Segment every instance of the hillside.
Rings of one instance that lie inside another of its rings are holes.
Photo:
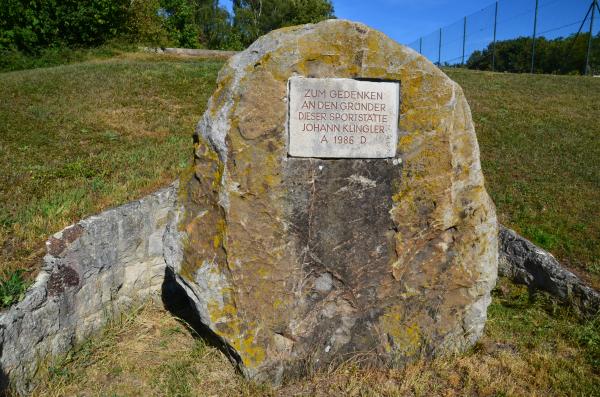
[[[453,69],[446,72],[462,86],[471,106],[481,151],[482,164],[488,188],[497,207],[500,221],[554,254],[560,260],[598,289],[600,285],[600,154],[600,125],[596,120],[600,112],[600,79],[572,76],[487,73]]]
[[[147,55],[130,54],[122,58],[0,74],[0,150],[3,162],[0,166],[0,271],[7,278],[17,270],[26,270],[25,278],[31,280],[45,251],[44,242],[48,236],[85,216],[139,197],[169,183],[188,163],[191,157],[191,136],[196,122],[214,88],[215,77],[222,64],[221,60],[198,62],[166,57],[157,58]],[[0,301],[9,301],[9,297],[1,296]]]
[[[221,62],[151,55],[129,54],[107,60],[0,74],[0,152],[3,160],[0,166],[0,262],[4,279],[12,279],[0,289],[2,304],[11,304],[35,275],[46,237],[80,218],[143,195],[173,180],[191,159],[191,134],[212,91]],[[189,331],[160,308],[147,307],[108,327],[104,335],[87,343],[60,363],[50,364],[38,395],[100,394],[191,395],[224,391],[232,395],[290,394],[296,392],[312,395],[317,386],[338,394],[376,389],[380,394],[466,394],[591,395],[599,393],[600,341],[598,318],[583,322],[546,295],[529,296],[526,290],[503,281],[496,291],[484,340],[468,354],[427,364],[418,362],[402,371],[358,370],[351,364],[276,392],[239,380],[219,352],[193,339]],[[451,70],[447,73],[463,87],[471,105],[481,148],[483,170],[501,221],[552,252],[595,286],[600,287],[600,130],[596,119],[600,111],[600,78],[516,75]]]

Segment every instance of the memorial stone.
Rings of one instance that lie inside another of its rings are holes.
[[[206,328],[217,337],[247,377],[279,384],[285,377],[302,375],[307,368],[320,368],[360,353],[363,362],[400,365],[413,358],[463,350],[481,337],[497,269],[497,226],[494,206],[485,190],[476,136],[469,108],[461,88],[424,57],[364,25],[342,20],[329,20],[318,24],[284,28],[268,34],[228,61],[219,74],[216,90],[196,131],[194,166],[181,181],[180,211],[174,213],[165,236],[168,263]]]

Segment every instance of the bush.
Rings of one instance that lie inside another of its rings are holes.
[[[91,0],[83,2],[78,0],[6,0],[0,10],[0,49],[7,50],[16,50],[34,54],[42,48],[68,46],[72,47],[100,45],[113,38],[125,33],[128,21],[130,0]]]

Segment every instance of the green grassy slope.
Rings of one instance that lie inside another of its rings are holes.
[[[83,217],[104,209],[139,197],[172,181],[192,158],[191,136],[195,126],[214,87],[215,76],[223,63],[129,54],[112,60],[0,74],[0,248],[0,272],[6,277],[17,269],[26,269],[33,276],[44,252],[44,242],[47,237]]]
[[[486,177],[487,187],[497,207],[500,221],[554,254],[565,264],[573,269],[596,287],[600,289],[600,79],[574,76],[526,75],[489,73],[460,70],[447,70],[448,74],[463,87],[472,109],[481,151],[482,166]]]
[[[191,159],[191,134],[214,87],[215,76],[222,63],[127,53],[119,58],[58,67],[0,74],[0,272],[11,277],[16,269],[28,269],[33,276],[48,236],[84,216],[135,198],[170,182]],[[258,387],[238,379],[220,354],[198,342],[161,309],[144,310],[132,319],[109,327],[106,333],[47,368],[38,395],[220,395],[316,395],[318,389],[332,395],[600,395],[600,319],[581,320],[543,294],[531,298],[524,289],[504,282],[496,290],[485,337],[473,350],[462,356],[439,359],[432,363],[418,362],[402,370],[359,370],[350,364],[277,391]],[[557,254],[598,286],[600,213],[599,134],[600,79],[569,77],[508,75],[452,70],[447,72],[465,88],[476,124],[488,188],[496,202],[501,221]],[[0,299],[21,293],[15,277],[0,287]]]
[[[0,164],[0,271],[7,279],[15,269],[29,269],[32,275],[44,250],[43,243],[46,237],[81,217],[137,197],[171,180],[190,158],[190,136],[212,90],[221,62],[135,54],[124,54],[111,60],[0,74],[0,152],[3,160]],[[565,76],[495,74],[460,70],[448,70],[449,75],[463,86],[472,108],[481,148],[482,162],[489,189],[496,203],[501,221],[552,252],[595,286],[600,287],[600,132],[600,79]]]

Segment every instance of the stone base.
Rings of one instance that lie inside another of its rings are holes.
[[[519,284],[525,284],[532,290],[543,290],[578,309],[585,316],[594,316],[600,311],[600,293],[588,286],[574,274],[561,266],[552,254],[538,247],[512,230],[500,225],[499,236],[499,275],[504,276]]]
[[[25,395],[32,385],[31,381],[40,361],[61,355],[102,329],[107,322],[134,304],[149,299],[160,300],[166,267],[163,255],[163,236],[170,212],[175,207],[178,183],[168,187],[141,199],[85,219],[50,237],[47,243],[47,254],[43,260],[42,269],[22,301],[0,314],[0,363],[1,367],[0,390],[5,389],[10,382],[18,393]]]

